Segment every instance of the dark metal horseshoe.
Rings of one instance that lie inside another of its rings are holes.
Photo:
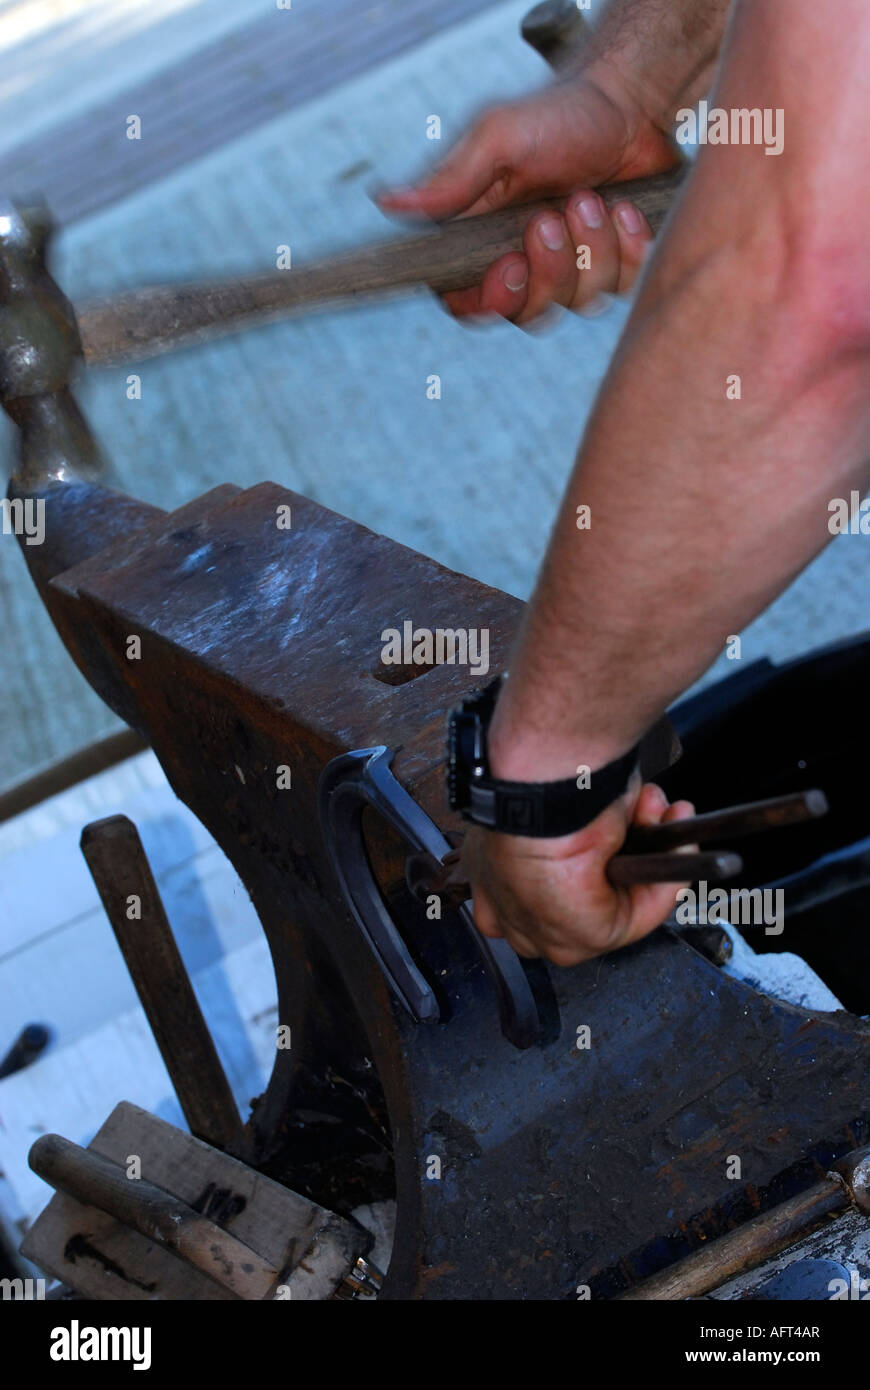
[[[323,836],[350,911],[398,1000],[417,1022],[438,1022],[440,1014],[435,994],[414,963],[386,907],[372,873],[362,837],[361,816],[367,804],[383,816],[415,850],[441,860],[451,846],[437,826],[394,777],[390,769],[393,752],[383,745],[339,755],[325,767],[318,786],[318,803]],[[495,990],[503,1035],[520,1050],[536,1043],[541,1027],[536,1003],[518,956],[505,941],[485,939],[477,930],[467,905],[457,911],[471,935]]]

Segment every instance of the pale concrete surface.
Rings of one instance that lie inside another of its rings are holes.
[[[23,1232],[52,1196],[49,1187],[28,1168],[26,1153],[41,1133],[57,1133],[85,1147],[119,1101],[128,1099],[180,1128],[187,1127],[145,1016],[138,1006],[115,1015],[72,1044],[54,1049],[28,1068],[0,1082],[0,1220],[8,1231]],[[262,979],[270,957],[263,937],[194,975],[193,981],[242,1113],[247,1117],[250,1100],[262,1091],[272,1063],[278,1008],[263,1004]]]
[[[0,189],[25,203],[36,195],[48,201],[57,222],[65,226],[112,205],[294,107],[299,107],[496,3],[485,0],[379,0],[374,4],[351,0],[297,0],[293,6],[261,0],[257,10],[233,12],[235,27],[224,33],[215,16],[229,16],[226,6],[211,6],[209,22],[193,30],[186,12],[177,45],[158,14],[139,16],[141,28],[134,61],[123,63],[123,43],[98,30],[92,51],[60,38],[61,52],[70,47],[72,60],[64,72],[64,123],[23,139],[0,155]],[[107,95],[105,78],[74,59],[102,52],[105,70],[115,75]],[[35,86],[40,64],[31,63]],[[58,119],[53,101],[47,108]]]
[[[246,1119],[251,1099],[265,1088],[274,1057],[278,1019],[274,977],[265,937],[246,892],[228,861],[195,817],[176,799],[152,754],[146,753],[80,785],[0,827],[0,1055],[27,1022],[42,1022],[51,1029],[51,1045],[34,1065],[0,1082],[0,1223],[13,1235],[45,1205],[50,1191],[27,1167],[27,1150],[40,1133],[55,1132],[86,1145],[119,1099],[129,1099],[176,1125],[186,1127],[168,1076],[78,845],[80,830],[87,821],[123,811],[137,824],[182,956],[242,1114]]]
[[[0,109],[5,117],[0,125],[0,154],[45,131],[54,129],[62,142],[64,123],[83,109],[120,93],[165,64],[168,58],[176,61],[267,12],[275,11],[275,0],[97,0],[0,0]]]

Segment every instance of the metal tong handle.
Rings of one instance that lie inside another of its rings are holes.
[[[646,883],[694,882],[701,879],[716,882],[736,876],[743,868],[741,856],[728,851],[700,851],[676,854],[669,852],[683,845],[709,843],[724,836],[741,837],[816,819],[827,813],[828,803],[822,790],[815,789],[744,804],[657,826],[632,828],[626,840],[623,853],[614,857],[608,865],[607,876],[613,887]],[[420,898],[427,892],[441,894],[443,908],[449,909],[468,901],[472,893],[469,883],[450,879],[459,861],[459,851],[455,849],[437,865],[429,865],[429,877],[425,872],[426,867],[420,859],[408,866],[409,887]]]

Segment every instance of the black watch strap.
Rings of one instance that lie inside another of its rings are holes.
[[[577,831],[597,818],[604,809],[624,793],[639,762],[640,748],[639,743],[620,758],[589,774],[589,787],[579,786],[576,778],[544,783],[513,782],[486,778],[472,780],[469,804],[464,813],[473,822],[498,832],[536,838],[554,838]]]

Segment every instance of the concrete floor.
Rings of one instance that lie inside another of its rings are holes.
[[[61,142],[66,123],[88,108],[125,91],[168,64],[198,52],[202,47],[238,29],[265,12],[265,0],[129,0],[7,0],[0,0],[0,108],[5,116],[0,129],[0,153],[4,154],[40,134],[54,131]]]

